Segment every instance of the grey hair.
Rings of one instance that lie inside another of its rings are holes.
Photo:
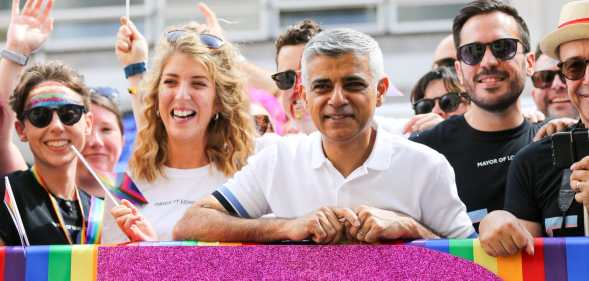
[[[376,41],[370,36],[356,30],[345,28],[326,30],[317,34],[305,46],[302,57],[301,74],[303,83],[305,87],[309,86],[307,67],[308,62],[315,56],[319,55],[323,55],[331,57],[336,57],[350,53],[360,56],[368,56],[368,61],[374,84],[375,84],[384,77],[384,67],[382,51]]]

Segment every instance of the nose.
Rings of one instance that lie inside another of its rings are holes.
[[[190,99],[190,97],[188,91],[188,82],[180,82],[180,86],[175,96],[176,99]]]
[[[556,74],[552,82],[551,88],[554,90],[559,90],[564,89],[566,88],[566,84],[565,81],[561,80],[561,79],[560,75]]]
[[[445,119],[446,119],[446,112],[445,112],[440,108],[439,104],[439,100],[436,99],[434,103],[434,106],[432,110],[432,113],[434,113],[440,116]]]
[[[587,68],[589,67],[589,63],[588,65],[586,65],[585,73],[583,81],[583,84],[588,85],[589,85],[589,71],[588,73]]]
[[[493,54],[490,49],[490,46],[486,46],[485,48],[485,52],[481,61],[481,66],[493,66],[498,64],[498,60]]]
[[[104,145],[103,139],[100,134],[98,128],[93,128],[92,132],[88,139],[88,146],[93,147],[100,147]]]
[[[348,103],[342,88],[341,86],[335,86],[329,100],[328,104],[334,107],[339,107]]]
[[[53,111],[52,114],[53,114],[52,117],[50,124],[48,125],[50,129],[50,131],[55,133],[59,133],[63,132],[65,128],[63,127],[65,126],[61,121],[58,116],[57,112]]]

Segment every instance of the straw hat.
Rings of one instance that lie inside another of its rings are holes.
[[[540,43],[540,47],[543,53],[555,59],[559,59],[557,51],[560,45],[567,42],[582,39],[589,39],[589,0],[583,0],[581,1],[575,1],[567,3],[562,7],[557,30],[554,31],[547,35]]]

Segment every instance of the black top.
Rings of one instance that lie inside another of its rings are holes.
[[[506,180],[509,164],[516,153],[526,145],[530,143],[541,125],[531,125],[526,121],[516,128],[494,132],[485,132],[476,130],[469,125],[463,116],[453,116],[431,129],[413,137],[411,140],[424,144],[438,151],[446,157],[454,169],[459,196],[466,206],[469,215],[478,231],[478,224],[487,213],[493,210],[502,209],[503,205]]]
[[[546,138],[538,142],[529,145],[516,154],[509,170],[507,182],[505,201],[505,209],[513,214],[518,218],[539,223],[542,227],[544,236],[571,236],[584,235],[582,205],[573,200],[572,204],[564,214],[560,211],[558,200],[563,174],[563,170],[553,166],[551,138]],[[565,181],[567,188],[571,188],[568,177]],[[563,221],[565,227],[561,228]]]
[[[45,190],[37,181],[30,170],[18,171],[9,175],[9,178],[16,202],[20,212],[29,242],[32,245],[69,244],[59,225],[59,222],[53,208],[48,194]],[[55,197],[66,227],[76,243],[79,243],[82,225],[82,220],[83,216],[80,212],[77,201],[66,200]],[[9,214],[5,204],[1,202],[0,213],[0,237],[6,245],[20,245],[20,239],[16,228]],[[85,214],[88,214],[90,200],[90,196],[81,189],[79,192]],[[0,185],[0,194],[3,198],[5,190],[4,179],[2,179]]]

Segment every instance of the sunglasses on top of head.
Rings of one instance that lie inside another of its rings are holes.
[[[224,44],[224,40],[219,37],[215,35],[206,33],[198,33],[195,31],[187,29],[175,29],[166,32],[166,39],[170,44],[174,44],[183,36],[188,32],[191,32],[199,35],[200,41],[210,49],[220,49]]]
[[[412,105],[416,114],[423,114],[432,112],[432,111],[435,106],[436,99],[439,103],[439,106],[441,110],[447,113],[450,113],[455,111],[463,100],[469,100],[466,94],[462,92],[450,92],[441,96],[432,99],[424,98],[417,101]]]
[[[504,61],[512,59],[516,55],[518,42],[522,42],[520,40],[512,38],[503,38],[487,43],[473,42],[459,47],[457,51],[457,59],[468,65],[476,65],[481,62],[485,54],[488,45],[494,57],[500,60]],[[524,47],[524,51],[528,53],[528,48],[522,43]]]
[[[53,117],[53,112],[57,112],[58,118],[64,125],[71,126],[77,123],[81,118],[83,114],[87,112],[86,106],[75,104],[68,104],[55,107],[36,107],[23,112],[23,119],[27,119],[32,125],[38,128],[44,128],[48,126],[51,122]]]
[[[560,70],[560,74],[567,79],[573,81],[583,79],[585,76],[588,60],[582,57],[574,57],[566,60],[566,61],[558,63],[557,66]]]
[[[559,70],[544,70],[542,71],[536,71],[531,77],[534,87],[540,89],[546,89],[552,87],[553,82],[556,77],[558,76],[564,84],[565,79],[563,75],[562,74]]]
[[[288,71],[279,72],[272,75],[271,77],[275,82],[277,86],[280,90],[287,90],[291,89],[294,85],[295,84],[298,73],[296,71],[292,70],[286,70]]]

